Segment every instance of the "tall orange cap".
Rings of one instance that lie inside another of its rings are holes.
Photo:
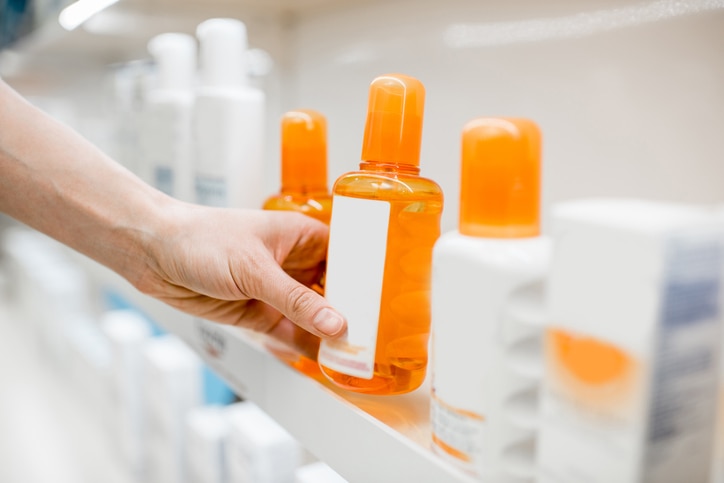
[[[281,161],[282,185],[281,189],[283,193],[290,192],[301,193],[327,191],[327,146],[326,119],[321,113],[311,110],[296,110],[287,112],[281,117]]]
[[[375,78],[370,86],[368,110],[362,152],[362,160],[396,164],[419,166],[420,148],[421,143],[425,90],[421,82],[414,78],[399,74],[389,74]]]
[[[540,232],[540,174],[541,136],[538,126],[530,120],[506,118],[477,118],[467,123],[463,128],[459,232],[464,235],[495,238],[513,238],[537,236]]]

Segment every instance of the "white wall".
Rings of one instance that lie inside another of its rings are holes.
[[[442,228],[451,229],[456,225],[458,204],[459,138],[463,124],[473,117],[495,115],[530,117],[540,124],[544,137],[544,209],[555,201],[584,196],[611,195],[703,202],[724,201],[724,1],[550,1],[402,0],[328,7],[297,16],[288,35],[291,78],[286,79],[290,106],[315,108],[329,116],[331,179],[358,166],[369,83],[376,75],[397,71],[418,77],[428,88],[421,166],[423,175],[440,182],[447,196]],[[451,27],[456,24],[469,24],[468,30]]]

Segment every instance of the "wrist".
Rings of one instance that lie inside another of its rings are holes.
[[[163,264],[163,258],[168,255],[168,247],[171,241],[176,238],[187,212],[193,205],[185,203],[154,190],[137,214],[131,213],[131,217],[126,223],[119,223],[118,227],[122,235],[117,238],[121,242],[119,247],[122,257],[118,260],[122,263],[117,267],[110,267],[115,271],[119,273],[136,287],[145,292],[143,287],[152,280],[158,279]]]

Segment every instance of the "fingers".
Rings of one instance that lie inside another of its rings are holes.
[[[346,322],[343,316],[331,307],[326,299],[311,289],[293,279],[277,265],[270,264],[268,269],[257,282],[258,292],[250,295],[274,307],[287,318],[299,326],[311,333],[324,338],[334,338],[344,333],[346,329]]]
[[[294,212],[280,212],[269,211],[268,222],[273,223],[274,229],[269,230],[264,240],[267,248],[287,273],[308,271],[311,267],[324,262],[327,251],[327,244],[329,231],[328,226],[321,222],[303,214]]]

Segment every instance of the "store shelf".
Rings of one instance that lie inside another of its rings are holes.
[[[322,378],[318,380],[298,371],[272,354],[268,349],[270,341],[263,336],[244,330],[195,319],[137,291],[125,280],[102,266],[78,256],[93,281],[100,286],[119,293],[165,329],[181,337],[242,397],[253,401],[288,430],[306,448],[318,458],[326,462],[351,482],[398,483],[402,481],[413,481],[417,483],[472,482],[471,478],[433,454],[429,446],[429,384],[405,395],[380,397],[352,394],[336,388]]]

